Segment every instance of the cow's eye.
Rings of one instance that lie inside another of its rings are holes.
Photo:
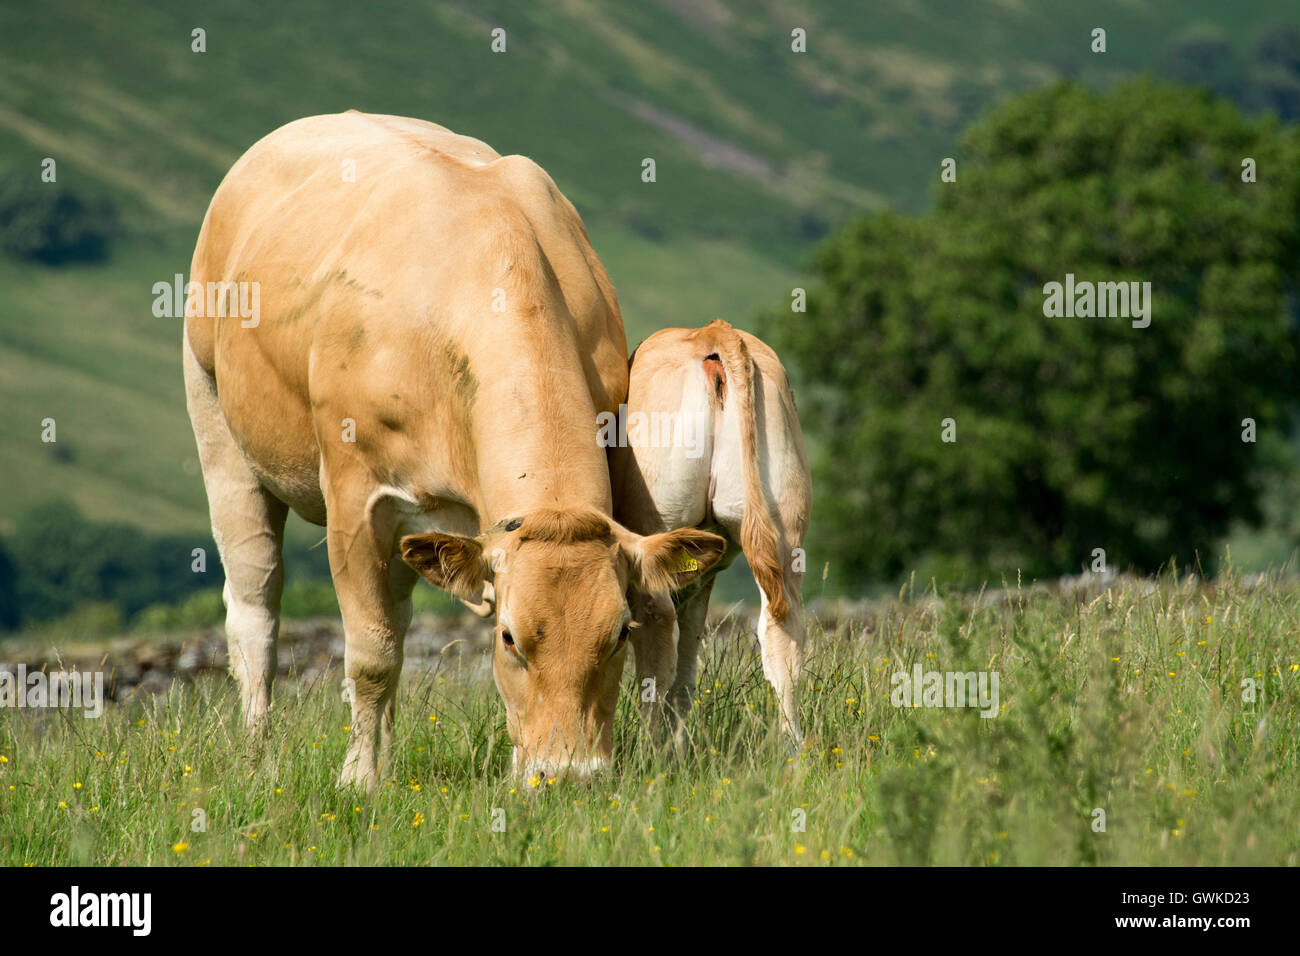
[[[503,628],[501,634],[501,642],[504,649],[516,662],[522,666],[527,666],[527,660],[517,645],[515,639],[509,630]]]
[[[618,638],[618,642],[620,645],[628,639],[630,632],[630,624],[625,624],[621,630]]]

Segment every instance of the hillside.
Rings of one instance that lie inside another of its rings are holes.
[[[36,6],[0,8],[0,169],[37,190],[42,157],[57,158],[60,182],[116,201],[126,230],[105,263],[57,268],[0,260],[0,534],[34,501],[67,494],[93,517],[129,520],[152,530],[204,527],[205,506],[182,396],[176,322],[151,315],[152,285],[185,270],[207,201],[229,165],[256,139],[294,117],[349,108],[422,116],[541,162],[579,209],[620,294],[632,345],[655,328],[724,317],[743,325],[756,309],[787,297],[806,248],[829,230],[871,207],[921,208],[958,131],[986,104],[1066,72],[1098,84],[1136,70],[1164,71],[1180,26],[1206,17],[1238,48],[1294,7],[1270,0],[1222,15],[1216,2],[1102,0],[1088,6],[1005,2],[966,7],[928,0],[863,8],[861,3],[711,0],[617,4],[572,0],[550,3],[223,3],[218,13],[130,2],[106,6],[86,0],[51,0]],[[1088,31],[1098,24],[1108,28],[1108,53],[1088,53]],[[40,421],[58,421],[58,445],[40,443]],[[793,27],[807,29],[808,53],[789,51]],[[640,182],[642,158],[656,158],[657,183]],[[507,29],[507,52],[490,52],[490,31]],[[206,53],[191,52],[191,29],[206,30]]]

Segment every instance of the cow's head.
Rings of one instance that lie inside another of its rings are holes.
[[[615,704],[632,620],[626,598],[629,583],[654,594],[681,587],[710,568],[726,551],[723,538],[693,528],[640,537],[595,511],[535,511],[502,522],[475,539],[435,533],[408,535],[400,541],[404,560],[429,581],[471,604],[485,604],[485,590],[497,608],[493,669],[495,680],[506,706],[508,731],[515,746],[514,767],[527,776],[569,772],[581,777],[607,763],[612,751]]]

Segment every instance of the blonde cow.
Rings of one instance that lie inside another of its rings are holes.
[[[350,112],[294,121],[256,143],[225,176],[208,209],[193,258],[183,353],[187,395],[215,532],[225,570],[229,655],[248,724],[261,723],[271,702],[282,578],[281,544],[288,509],[326,528],[329,560],[346,633],[345,673],[353,720],[340,782],[374,787],[389,748],[412,589],[418,574],[472,604],[496,607],[493,673],[504,700],[519,771],[587,773],[610,759],[614,707],[629,631],[628,586],[663,593],[700,575],[723,554],[721,538],[695,530],[638,536],[614,523],[606,451],[597,443],[597,414],[617,408],[627,390],[626,343],[615,293],[575,210],[538,165],[425,121]]]
[[[777,694],[783,727],[794,741],[801,738],[796,695],[804,633],[801,606],[802,545],[811,506],[811,480],[792,390],[778,356],[759,339],[718,319],[702,329],[664,329],[645,340],[632,356],[625,429],[628,437],[611,457],[616,517],[629,528],[648,535],[695,527],[717,533],[728,541],[725,558],[667,598],[662,594],[633,594],[634,613],[644,624],[631,634],[643,700],[666,702],[680,717],[694,696],[698,647],[716,574],[743,551],[761,592],[758,630],[764,674]],[[645,708],[654,717],[658,708]]]

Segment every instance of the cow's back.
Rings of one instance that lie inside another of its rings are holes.
[[[380,179],[396,182],[424,179],[444,167],[453,176],[457,166],[476,167],[501,158],[487,145],[434,124],[402,117],[374,116],[351,111],[341,114],[309,117],[287,124],[256,143],[232,166],[212,199],[201,230],[192,265],[192,281],[229,281],[246,274],[264,285],[301,272],[308,263],[331,260],[342,231],[348,229],[355,214],[383,188]],[[212,371],[216,324],[191,321],[188,335],[200,363]]]
[[[493,361],[493,336],[506,344],[519,339],[518,313],[490,328],[494,295],[545,313],[558,330],[545,335],[573,351],[596,407],[616,406],[626,391],[625,340],[612,288],[573,209],[544,172],[524,157],[500,156],[484,143],[420,120],[351,112],[298,120],[266,136],[235,164],[213,197],[195,253],[190,280],[257,284],[257,324],[238,315],[189,317],[187,336],[200,366],[215,376],[223,411],[240,450],[269,487],[305,515],[320,512],[320,455],[313,410],[333,401],[371,435],[388,431],[414,408],[424,415],[418,426],[432,433],[452,422],[466,430],[466,396],[455,389]],[[426,440],[411,425],[410,440],[377,450],[378,468],[397,469]],[[468,480],[466,455],[443,462],[446,481]],[[554,288],[522,291],[510,283],[529,275],[546,275]],[[468,440],[462,433],[449,443],[463,453]]]

